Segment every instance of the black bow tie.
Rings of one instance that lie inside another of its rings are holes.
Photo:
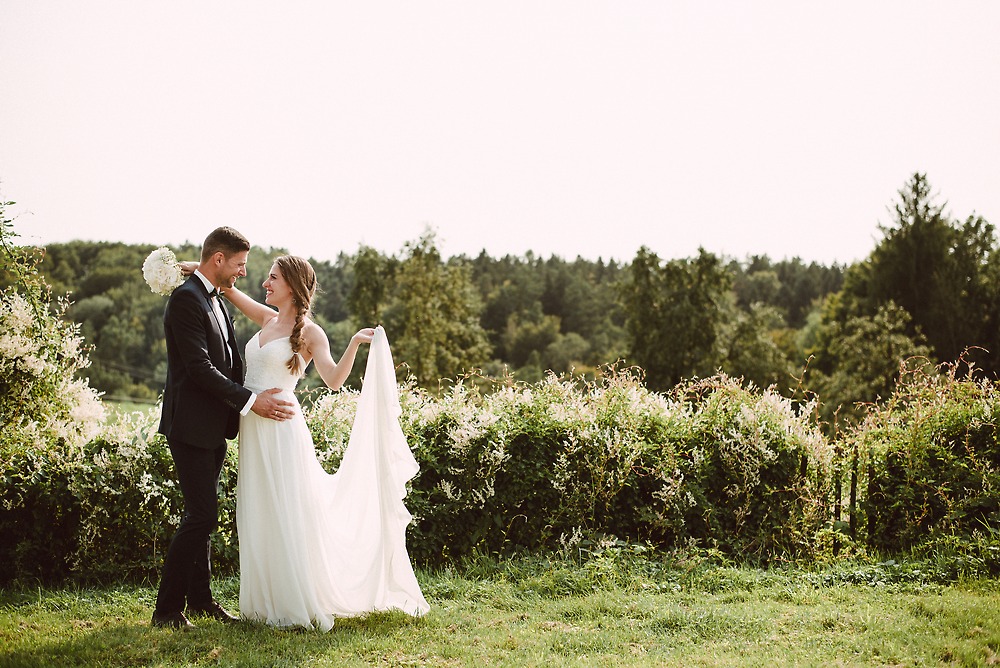
[[[212,298],[217,298],[221,296],[221,294],[217,288],[215,289],[214,289],[209,293],[209,297]]]

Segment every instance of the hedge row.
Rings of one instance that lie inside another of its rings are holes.
[[[405,501],[413,516],[407,544],[416,564],[431,568],[475,553],[572,552],[585,542],[610,538],[647,543],[664,550],[693,545],[716,550],[739,562],[759,564],[830,557],[834,473],[857,452],[860,474],[856,548],[886,554],[941,545],[975,554],[987,570],[1000,573],[1000,555],[990,560],[1000,542],[1000,451],[997,434],[1000,399],[995,383],[960,378],[951,373],[908,375],[890,400],[872,410],[867,421],[836,444],[825,437],[814,419],[815,405],[798,405],[772,391],[753,389],[723,375],[682,384],[666,395],[650,392],[630,373],[612,372],[596,381],[552,377],[535,384],[512,383],[481,394],[475,384],[460,382],[438,397],[409,386],[401,387],[401,423],[421,468]],[[0,583],[24,577],[94,579],[155,578],[182,507],[167,447],[155,430],[157,409],[119,417],[83,448],[2,446],[3,489],[0,498]],[[321,462],[334,471],[348,439],[357,395],[343,391],[320,396],[306,412]],[[236,446],[232,447],[223,473],[220,518],[214,555],[216,571],[233,572],[239,563],[235,521]]]

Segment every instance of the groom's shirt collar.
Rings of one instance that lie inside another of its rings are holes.
[[[211,282],[211,281],[204,276],[198,269],[195,268],[194,275],[198,277],[204,285],[207,292],[211,294],[216,288]]]

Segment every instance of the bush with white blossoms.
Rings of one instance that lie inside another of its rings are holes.
[[[994,378],[980,377],[975,367],[963,362],[943,365],[933,372],[918,364],[905,368],[892,395],[868,413],[865,419],[845,438],[847,448],[857,453],[862,470],[867,471],[868,485],[863,502],[866,543],[882,553],[912,552],[939,557],[963,574],[1000,573],[1000,383]]]
[[[63,318],[68,304],[64,299],[52,301],[48,287],[36,272],[40,253],[36,249],[14,246],[11,221],[5,218],[6,204],[0,204],[0,245],[6,284],[0,292],[0,465],[3,471],[3,486],[0,490],[0,561],[0,580],[6,573],[18,571],[18,563],[32,563],[37,549],[56,550],[68,532],[60,531],[68,509],[60,505],[66,479],[58,472],[66,463],[79,462],[86,445],[102,431],[105,410],[98,395],[78,373],[90,365],[77,325]],[[34,539],[23,534],[38,530]]]
[[[400,387],[401,425],[420,467],[405,501],[414,518],[406,534],[409,553],[422,566],[441,564],[479,552],[509,554],[524,551],[567,551],[616,539],[650,543],[665,549],[688,545],[692,539],[735,558],[764,562],[810,552],[810,540],[822,526],[820,514],[831,447],[805,413],[771,392],[757,392],[724,375],[687,384],[666,395],[650,392],[631,374],[611,371],[595,382],[552,376],[536,384],[511,383],[481,394],[472,383],[459,382],[438,397],[405,383]],[[18,547],[0,560],[0,581],[17,576],[105,579],[155,577],[182,508],[165,441],[155,432],[159,408],[120,417],[73,458],[37,452],[19,463],[22,500],[0,525]],[[358,394],[349,391],[324,393],[304,412],[322,463],[334,472],[349,440]],[[234,573],[239,564],[234,524],[237,447],[232,445],[223,470],[219,530],[214,537],[213,568],[220,573]]]
[[[36,270],[40,251],[13,246],[9,221],[4,220],[0,245],[11,284],[0,291],[0,465],[3,471],[0,509],[0,584],[18,577],[91,580],[151,577],[159,570],[167,544],[180,520],[183,504],[164,437],[156,433],[160,407],[121,416],[109,425],[99,396],[78,373],[90,366],[78,325],[63,318],[69,302],[60,299],[53,302],[48,288]],[[235,532],[235,499],[232,494],[222,494],[219,523],[227,528],[213,537],[217,565],[232,571],[238,561]],[[236,470],[236,448],[231,448],[221,484],[231,492]],[[169,271],[160,270],[153,284],[168,285]],[[169,256],[160,253],[158,262],[169,268]]]
[[[638,487],[660,487],[651,491],[654,496],[665,500],[664,505],[646,504],[642,512],[655,512],[641,520],[655,542],[676,544],[692,539],[742,560],[765,562],[796,558],[810,553],[815,532],[826,520],[825,496],[829,488],[834,446],[822,433],[816,421],[815,403],[796,404],[771,388],[760,391],[722,373],[711,378],[682,382],[669,393],[679,410],[663,441],[672,443],[674,451],[667,456],[661,451],[639,466]]]
[[[142,267],[142,272],[145,280],[154,293],[162,295],[169,295],[175,288],[180,286],[185,280],[181,270],[180,264],[172,250],[165,247],[160,247],[151,252],[144,261]]]
[[[65,302],[57,303],[55,313],[44,312],[37,320],[27,299],[11,287],[0,294],[0,418],[0,442],[11,448],[17,444],[27,447],[58,444],[70,448],[78,448],[98,434],[105,412],[96,392],[83,380],[73,378],[76,372],[89,366],[77,325],[61,319],[60,315],[65,309]]]
[[[170,453],[164,437],[157,432],[161,406],[156,406],[144,411],[137,411],[121,416],[87,447],[85,467],[70,472],[68,485],[73,501],[79,508],[77,538],[67,556],[67,568],[79,579],[105,580],[119,578],[124,574],[137,578],[156,578],[170,540],[179,525],[183,510],[183,502]],[[227,450],[227,457],[220,480],[219,517],[220,530],[214,533],[212,551],[213,567],[221,572],[234,572],[238,566],[238,546],[235,528],[235,482],[237,467],[237,448],[234,442]]]
[[[438,563],[479,551],[491,553],[564,549],[568,537],[576,543],[609,535],[674,548],[693,540],[731,555],[765,562],[808,553],[811,538],[822,524],[822,500],[827,483],[832,447],[821,434],[809,405],[799,407],[770,390],[760,392],[724,375],[682,385],[667,395],[647,391],[633,373],[610,369],[597,381],[551,376],[536,384],[510,383],[482,395],[472,383],[459,382],[437,397],[408,384],[401,391],[402,426],[421,468],[405,502],[415,519],[408,532],[409,553],[422,563]],[[332,393],[315,403],[307,418],[317,442],[337,451],[349,436],[354,396]]]
[[[62,298],[51,304],[47,290],[39,289],[41,280],[35,272],[35,260],[30,252],[10,246],[9,237],[3,236],[4,262],[22,269],[21,281],[0,291],[0,450],[54,447],[78,449],[99,433],[104,417],[104,410],[98,395],[85,381],[75,376],[90,365],[77,324],[63,318],[69,303]]]

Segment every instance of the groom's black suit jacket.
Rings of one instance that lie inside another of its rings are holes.
[[[240,412],[253,394],[242,386],[244,375],[243,361],[239,353],[231,320],[223,307],[224,322],[229,334],[231,364],[227,358],[227,344],[214,314],[210,296],[201,280],[192,274],[169,298],[164,315],[168,365],[161,418],[158,431],[167,437],[168,442],[178,442],[201,448],[216,448],[238,435]]]

